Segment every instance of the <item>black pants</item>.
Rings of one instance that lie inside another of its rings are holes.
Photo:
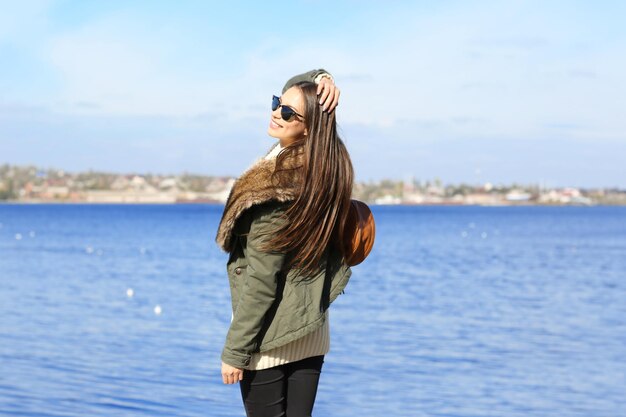
[[[311,416],[322,366],[324,359],[324,354],[270,368],[258,370],[244,370],[243,378],[240,382],[240,386],[245,409],[248,417],[307,417]]]

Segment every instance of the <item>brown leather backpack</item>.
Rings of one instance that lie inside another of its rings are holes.
[[[346,254],[346,261],[349,266],[354,266],[359,264],[368,256],[372,249],[375,238],[375,221],[370,209],[364,202],[358,200],[352,199],[348,215],[345,226],[344,245]]]

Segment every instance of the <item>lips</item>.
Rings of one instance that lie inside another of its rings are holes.
[[[270,121],[270,127],[275,129],[278,128],[282,127],[282,126],[278,124],[272,119]]]

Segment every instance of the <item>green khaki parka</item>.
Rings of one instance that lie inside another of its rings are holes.
[[[259,243],[268,237],[262,235],[276,223],[280,222],[280,212],[286,209],[285,203],[270,202],[251,207],[237,222],[234,230],[235,236],[235,248],[229,257],[226,267],[230,285],[233,316],[221,357],[224,362],[236,367],[244,368],[248,366],[252,352],[268,350],[283,345],[319,328],[324,323],[325,317],[324,312],[344,289],[352,273],[350,267],[343,263],[340,255],[328,247],[320,264],[319,273],[306,279],[298,276],[293,269],[286,274],[279,272],[284,261],[286,254],[262,252],[258,249]]]

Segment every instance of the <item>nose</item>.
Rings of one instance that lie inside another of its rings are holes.
[[[272,111],[272,116],[278,120],[282,120],[281,112],[281,108],[280,106],[276,108],[278,109]]]

